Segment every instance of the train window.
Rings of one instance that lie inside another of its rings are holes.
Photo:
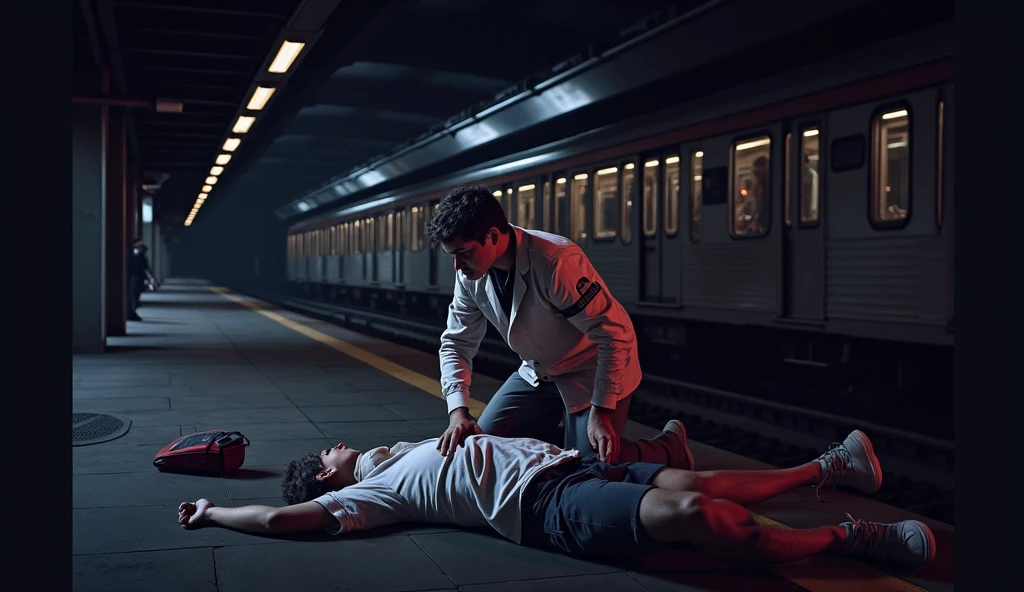
[[[411,224],[410,251],[419,251],[423,249],[423,206],[413,206],[411,209]]]
[[[937,193],[937,199],[936,218],[937,226],[942,227],[943,201],[943,159],[944,152],[943,148],[944,144],[944,101],[940,101],[938,105],[938,123],[937,154],[937,183],[936,187]]]
[[[644,235],[650,237],[655,236],[657,229],[657,206],[658,184],[658,167],[660,163],[657,159],[645,162],[643,186],[643,205],[642,209],[643,217],[643,229]]]
[[[529,184],[518,187],[517,214],[517,221],[518,225],[524,228],[531,229],[535,228],[535,204],[536,184]]]
[[[572,210],[570,216],[571,231],[570,238],[580,245],[586,237],[586,231],[585,204],[584,200],[587,192],[589,175],[586,173],[581,173],[574,176],[571,191],[571,204]]]
[[[690,238],[692,242],[700,242],[701,238],[701,233],[703,170],[703,151],[695,151],[691,156],[691,182],[690,205],[691,209],[690,222]]]
[[[675,236],[678,232],[678,226],[679,214],[678,207],[679,199],[680,171],[679,156],[671,156],[665,159],[664,176],[664,229],[666,236]]]
[[[731,200],[730,232],[734,237],[750,237],[763,236],[767,231],[767,220],[769,189],[770,137],[764,136],[744,140],[734,144],[732,153]]]
[[[567,185],[567,178],[560,178],[556,180],[553,222],[554,233],[567,237],[570,235],[566,205]]]
[[[787,132],[785,136],[784,147],[784,174],[783,185],[784,217],[784,223],[786,227],[791,227],[791,147],[792,133]]]
[[[331,226],[329,230],[329,255],[333,256],[337,254],[337,226]]]
[[[632,241],[632,218],[633,200],[635,196],[635,163],[627,163],[624,167],[621,177],[621,187],[620,191],[621,199],[620,235],[623,243],[629,245]]]
[[[887,225],[898,224],[906,220],[909,206],[910,152],[910,117],[907,109],[899,109],[882,113],[876,116],[873,127],[872,190],[871,223],[879,225]]]
[[[815,225],[819,222],[820,185],[820,131],[817,127],[803,130],[801,141],[801,165],[800,220],[800,225]]]
[[[611,167],[598,170],[595,177],[595,184],[593,201],[594,215],[594,236],[595,240],[613,239],[617,233],[618,211],[619,207],[618,200],[618,167]]]
[[[505,189],[505,194],[502,200],[502,206],[508,220],[511,222],[515,223],[512,218],[513,211],[511,206],[512,202],[513,189],[509,187]]]
[[[551,193],[551,185],[550,181],[545,181],[542,186],[542,204],[544,213],[543,218],[543,230],[546,232],[552,232],[552,205],[553,201]]]

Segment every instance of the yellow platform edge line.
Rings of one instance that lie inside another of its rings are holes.
[[[883,592],[928,592],[922,588],[871,566],[850,558],[827,556],[820,556],[808,560],[763,568],[812,592],[858,592],[864,590]],[[439,382],[403,366],[332,336],[323,333],[268,310],[259,303],[239,297],[222,287],[209,287],[211,291],[248,308],[278,323],[438,398],[443,399]],[[760,514],[752,513],[757,525],[788,529],[792,528]],[[474,418],[479,416],[487,404],[471,398],[468,405]]]

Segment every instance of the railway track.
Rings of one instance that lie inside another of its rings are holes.
[[[786,399],[778,388],[752,384],[747,388],[724,388],[645,373],[644,381],[631,403],[630,419],[660,429],[669,418],[678,418],[684,421],[693,440],[776,466],[791,466],[814,458],[831,443],[840,441],[853,429],[861,429],[870,435],[885,472],[882,489],[871,498],[948,524],[954,524],[953,443],[880,423],[855,421],[841,415],[780,402]],[[263,299],[285,308],[422,350],[436,351],[442,326],[421,319],[399,318],[378,312],[346,307],[311,299],[260,295]],[[484,339],[474,363],[475,371],[500,379],[521,362],[502,341],[489,337]]]

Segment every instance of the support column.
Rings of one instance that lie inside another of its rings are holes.
[[[133,237],[126,236],[129,227],[126,215],[126,194],[125,179],[126,137],[125,112],[123,108],[115,107],[101,107],[108,110],[108,146],[106,162],[107,178],[106,193],[106,336],[121,336],[126,334],[128,283],[126,279],[128,252],[128,243]]]
[[[105,315],[105,200],[106,196],[105,181],[106,124],[102,107],[86,105],[73,105],[73,232],[73,318],[72,353],[101,353],[105,351],[106,332]],[[33,286],[37,290],[46,290],[47,286]]]
[[[137,237],[141,236],[140,232],[139,215],[137,180],[137,164],[128,158],[127,163],[125,176],[126,198],[126,206],[128,226],[126,233],[126,248],[130,245],[130,241]]]

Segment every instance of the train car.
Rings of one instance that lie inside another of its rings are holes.
[[[610,290],[630,312],[641,338],[645,369],[688,366],[722,372],[792,375],[794,366],[838,389],[866,379],[884,394],[888,389],[916,391],[924,396],[952,398],[951,359],[954,340],[953,247],[953,92],[952,47],[916,45],[909,37],[889,40],[836,58],[698,98],[657,113],[636,115],[564,140],[367,198],[292,225],[288,232],[289,280],[303,293],[406,315],[444,316],[456,277],[451,257],[424,241],[425,229],[439,199],[456,183],[486,184],[502,204],[511,223],[568,236],[585,250]]]

